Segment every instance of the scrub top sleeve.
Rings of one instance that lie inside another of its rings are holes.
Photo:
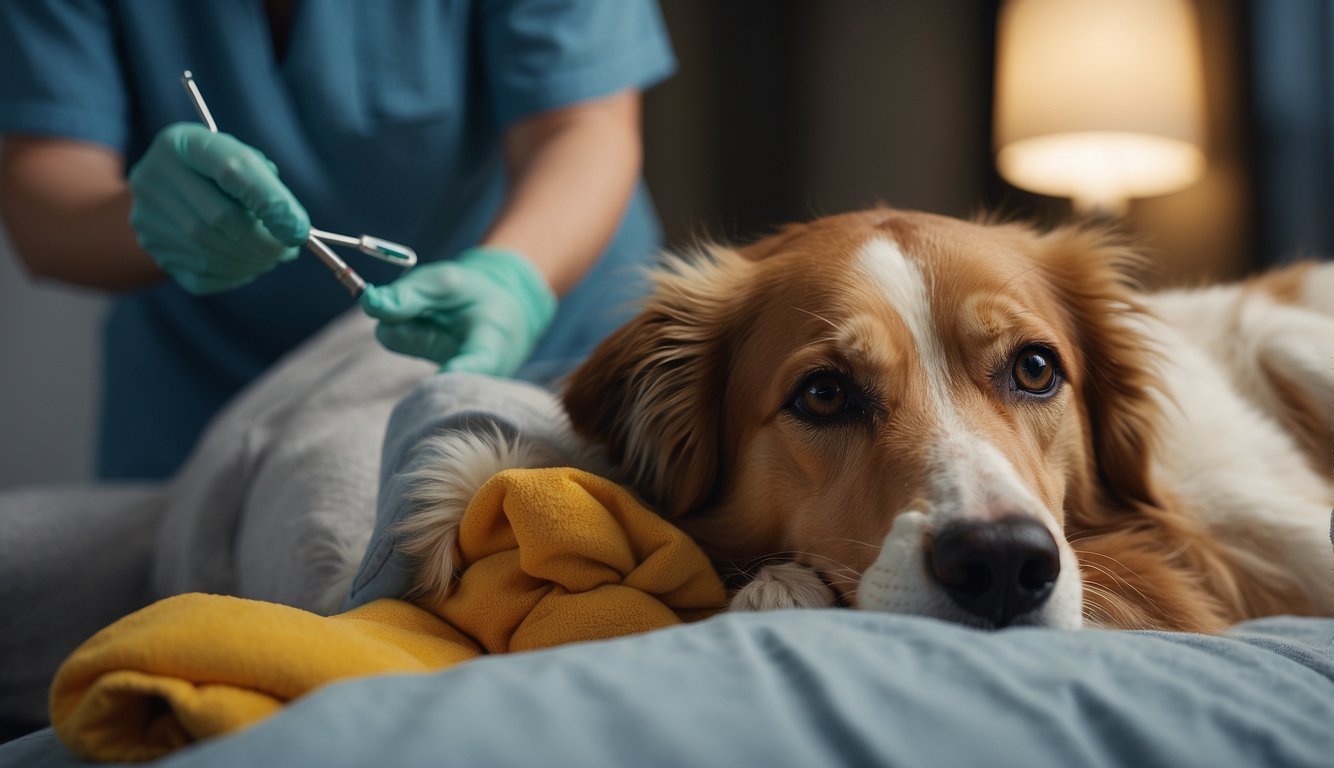
[[[13,133],[44,135],[96,142],[124,152],[128,136],[126,86],[121,62],[116,52],[116,23],[106,2],[99,0],[0,0],[0,81],[0,134]]]
[[[487,91],[492,99],[495,119],[502,128],[527,115],[609,95],[628,88],[644,89],[669,76],[676,64],[656,1],[651,0],[487,0],[482,4],[480,33]]]

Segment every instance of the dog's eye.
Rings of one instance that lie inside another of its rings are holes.
[[[848,389],[837,376],[827,372],[820,372],[811,375],[803,381],[793,402],[793,406],[804,415],[819,419],[826,419],[840,415],[849,408],[850,400]]]
[[[1015,356],[1012,368],[1012,377],[1015,384],[1019,389],[1034,394],[1047,394],[1054,390],[1057,380],[1055,358],[1054,353],[1044,347],[1038,346],[1029,346],[1024,348]]]

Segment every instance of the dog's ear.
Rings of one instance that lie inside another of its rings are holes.
[[[1155,437],[1159,406],[1152,389],[1158,386],[1154,347],[1139,319],[1142,309],[1136,304],[1132,276],[1142,265],[1142,258],[1114,232],[1084,225],[1055,230],[1037,238],[1044,268],[1068,317],[1073,318],[1072,332],[1078,347],[1078,384],[1088,416],[1095,461],[1103,493],[1116,509],[1138,509],[1161,506],[1149,473],[1150,457]]]
[[[712,496],[718,475],[720,418],[735,308],[742,302],[753,263],[733,250],[713,248],[686,257],[669,257],[652,276],[653,289],[641,313],[601,343],[566,383],[563,399],[575,430],[586,437],[606,444],[610,457],[626,474],[629,481],[663,514],[676,518],[698,508]]]

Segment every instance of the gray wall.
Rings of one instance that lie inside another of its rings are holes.
[[[98,331],[105,300],[87,293],[54,286],[36,285],[23,273],[6,237],[0,230],[0,490],[24,485],[82,483],[92,478],[93,428],[96,419],[99,361]]]

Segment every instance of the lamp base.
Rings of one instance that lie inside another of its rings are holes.
[[[1129,197],[1113,195],[1094,195],[1076,194],[1071,197],[1072,206],[1075,212],[1081,216],[1089,218],[1099,218],[1118,219],[1123,218],[1129,211]]]

